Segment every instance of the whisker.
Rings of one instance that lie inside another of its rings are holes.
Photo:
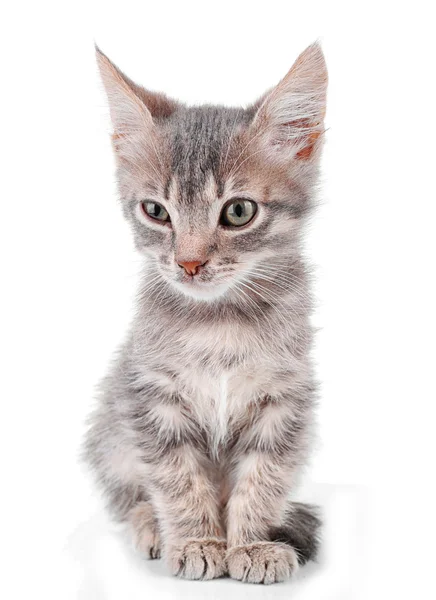
[[[236,123],[238,118],[241,113],[241,110],[238,110],[235,116],[232,127],[228,142],[227,151],[224,159],[224,163],[222,164],[220,158],[220,172],[221,170],[221,165],[223,171],[226,167],[229,154],[231,146],[236,128]]]
[[[303,302],[309,299],[309,295],[306,291],[306,294],[303,287],[299,288],[295,285],[295,281],[285,276],[278,273],[275,277],[271,277],[271,273],[267,274],[263,271],[251,269],[249,273],[255,275],[255,278],[271,282],[275,286],[284,291],[291,292],[298,298]]]
[[[230,178],[233,174],[234,168],[237,163],[245,151],[259,136],[265,132],[268,128],[267,126],[262,127],[264,128],[260,128],[258,132],[253,136],[250,139],[247,143],[243,148],[236,159],[235,160],[232,166],[230,173],[228,177]]]

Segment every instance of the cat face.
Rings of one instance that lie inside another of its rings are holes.
[[[109,102],[114,129],[113,142],[118,164],[118,181],[125,214],[132,226],[137,247],[152,267],[156,278],[162,278],[178,292],[199,301],[215,301],[222,297],[251,298],[256,294],[268,294],[272,284],[277,283],[282,267],[298,249],[300,221],[308,209],[316,178],[321,139],[327,77],[321,49],[316,45],[306,50],[282,82],[247,110],[218,107],[188,107],[138,87],[126,77],[98,50],[97,55]]]

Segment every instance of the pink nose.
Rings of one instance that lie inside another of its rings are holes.
[[[193,276],[198,272],[199,268],[200,267],[205,265],[207,263],[200,261],[186,261],[188,262],[181,261],[183,262],[178,262],[178,265],[182,268],[184,268],[186,273]]]

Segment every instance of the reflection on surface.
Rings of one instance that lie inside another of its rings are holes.
[[[221,598],[242,600],[264,598],[290,598],[299,600],[305,598],[348,600],[353,597],[354,586],[365,578],[364,549],[366,545],[364,537],[367,501],[365,488],[313,484],[301,494],[302,499],[316,503],[322,507],[325,522],[322,547],[317,564],[312,563],[302,568],[291,581],[271,586],[243,584],[226,578],[207,582],[182,580],[169,575],[162,560],[149,561],[144,559],[133,550],[123,529],[110,523],[104,514],[97,514],[75,530],[68,541],[64,556],[67,567],[74,576],[70,578],[77,581],[77,593],[75,597],[81,600],[128,600],[191,598],[205,600]]]

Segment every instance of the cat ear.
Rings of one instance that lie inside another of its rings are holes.
[[[137,85],[119,70],[100,49],[96,46],[96,56],[101,76],[107,96],[114,131],[113,139],[116,150],[124,142],[131,142],[147,133],[153,135],[156,121],[171,115],[177,107],[177,103],[169,99],[162,94],[150,92]]]
[[[275,158],[282,159],[295,158],[301,160],[310,160],[316,156],[320,137],[324,131],[323,121],[326,107],[326,94],[328,77],[326,65],[323,53],[319,44],[315,43],[307,48],[298,58],[288,73],[277,86],[262,98],[251,126],[254,130],[254,134],[268,147],[269,151]]]

